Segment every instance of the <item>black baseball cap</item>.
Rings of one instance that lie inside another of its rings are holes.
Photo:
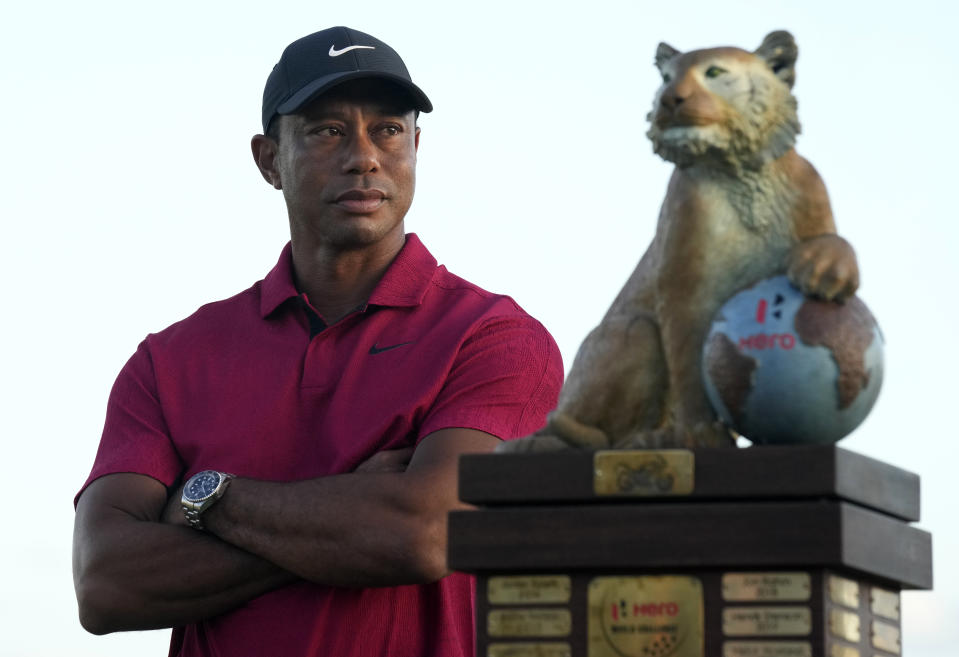
[[[427,97],[412,81],[406,66],[396,51],[383,42],[367,34],[347,27],[337,26],[311,34],[291,43],[285,50],[268,78],[264,91],[262,113],[263,131],[267,132],[274,116],[294,113],[314,98],[333,87],[346,81],[363,78],[380,78],[391,81],[410,94],[411,109],[427,112],[432,111],[432,105]]]

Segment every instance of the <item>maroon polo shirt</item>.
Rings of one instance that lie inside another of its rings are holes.
[[[526,435],[545,425],[546,413],[555,406],[563,371],[558,349],[548,332],[508,297],[491,294],[450,273],[434,259],[413,233],[364,306],[328,328],[294,286],[290,245],[266,278],[235,297],[201,307],[194,315],[146,338],[123,368],[111,392],[104,431],[93,469],[85,485],[109,473],[132,472],[153,476],[168,487],[207,467],[261,480],[288,481],[348,472],[379,450],[413,445],[439,429],[454,427],[477,429],[507,440]],[[431,585],[342,590],[303,582],[268,593],[223,616],[173,631],[172,655],[389,655],[393,656],[470,655],[473,649],[472,579],[458,573]]]

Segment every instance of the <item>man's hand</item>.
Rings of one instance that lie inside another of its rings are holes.
[[[173,489],[161,515],[161,521],[167,524],[178,525],[186,527],[190,526],[186,518],[181,502],[184,485],[181,485]]]

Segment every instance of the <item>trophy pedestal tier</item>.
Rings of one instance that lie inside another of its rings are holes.
[[[477,657],[881,657],[901,654],[899,591],[905,588],[931,589],[931,536],[908,523],[919,518],[919,479],[913,474],[833,446],[796,446],[719,450],[644,450],[515,455],[471,455],[460,459],[460,497],[480,509],[450,514],[449,557],[451,568],[477,574]]]

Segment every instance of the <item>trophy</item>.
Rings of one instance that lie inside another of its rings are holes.
[[[460,465],[460,497],[479,509],[450,513],[448,558],[451,568],[476,574],[477,655],[491,657],[887,657],[901,654],[900,590],[932,588],[931,535],[910,525],[920,517],[918,476],[836,446],[871,411],[883,376],[882,335],[866,305],[856,295],[859,269],[851,245],[837,235],[824,185],[815,169],[792,148],[800,128],[792,88],[798,49],[788,31],[770,33],[755,52],[728,47],[685,52],[660,43],[655,60],[664,81],[655,96],[648,135],[656,153],[675,165],[651,245],[602,320],[583,342],[546,426],[534,435],[502,444],[498,454],[463,456]],[[736,436],[746,437],[753,446],[737,449]]]

